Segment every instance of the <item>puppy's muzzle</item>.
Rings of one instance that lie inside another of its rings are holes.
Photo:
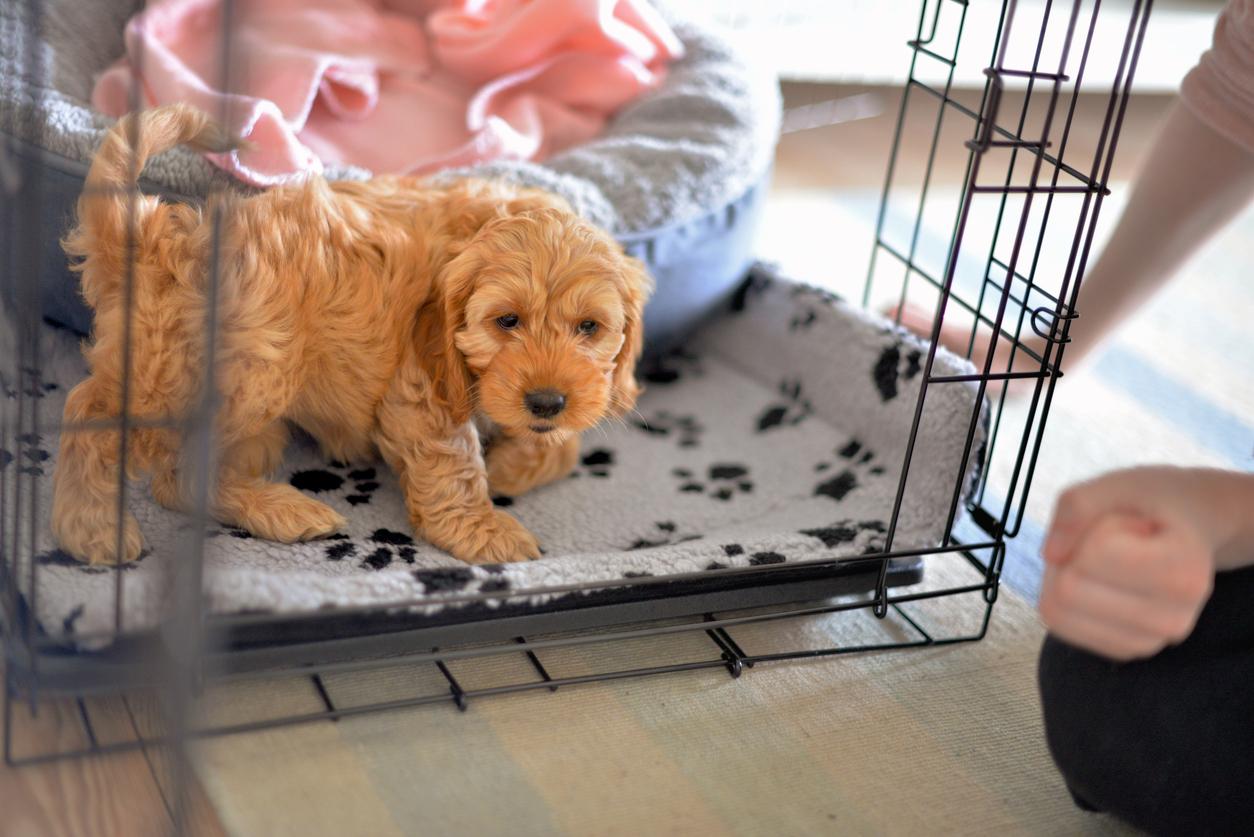
[[[550,419],[558,415],[566,407],[566,399],[564,394],[552,389],[542,389],[526,393],[524,397],[524,402],[530,413],[538,418]]]

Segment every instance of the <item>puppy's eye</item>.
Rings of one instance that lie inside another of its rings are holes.
[[[585,320],[578,324],[577,331],[583,335],[590,335],[594,334],[598,331],[599,327],[598,323],[592,320]]]
[[[496,322],[499,327],[505,330],[513,330],[518,326],[520,321],[518,316],[514,314],[507,314],[496,319]]]

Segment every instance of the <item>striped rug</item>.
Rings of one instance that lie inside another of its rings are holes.
[[[994,628],[981,643],[828,660],[760,665],[735,680],[719,669],[473,700],[463,714],[450,703],[210,741],[198,747],[199,775],[228,832],[253,835],[764,835],[962,833],[1029,834],[1124,833],[1109,819],[1084,814],[1072,806],[1045,750],[1034,688],[1035,654],[1043,635],[1029,604],[1011,592],[996,604]],[[708,658],[708,639],[702,634],[540,653],[555,678],[666,661]],[[321,708],[309,678],[231,686],[212,695],[212,721],[232,721]],[[853,643],[880,628],[861,613],[733,631],[750,654],[824,643]],[[441,675],[430,665],[326,678],[326,689],[337,706],[439,691]],[[518,654],[491,662],[453,664],[454,675],[468,688],[528,674],[528,661]],[[949,606],[948,621],[970,620],[974,612]],[[938,579],[955,570],[938,564],[928,569]]]

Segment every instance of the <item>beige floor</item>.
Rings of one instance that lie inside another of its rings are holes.
[[[832,112],[861,116],[831,125],[787,134],[779,142],[768,209],[759,238],[759,252],[795,275],[826,284],[853,298],[860,297],[871,252],[875,217],[884,185],[902,94],[898,89],[816,84],[786,83],[783,88],[786,109],[828,102],[851,102],[847,108],[834,107]],[[938,112],[927,98],[915,93],[907,109],[894,176],[892,206],[911,216],[924,182]],[[1113,183],[1126,184],[1138,169],[1157,128],[1174,101],[1173,96],[1147,95],[1131,99],[1110,177]],[[940,152],[934,157],[928,186],[933,194],[957,194],[965,176],[968,154],[962,142],[970,138],[973,123],[964,116],[946,115],[941,121]],[[1092,160],[1082,152],[1092,147],[1106,107],[1105,99],[1085,96],[1077,106],[1068,163]],[[980,92],[960,89],[952,95],[969,108],[979,108]],[[1007,93],[1001,112],[1013,117],[1023,105],[1020,98]],[[950,225],[938,225],[937,234],[948,235]],[[991,171],[1000,160],[994,160],[985,169]],[[1109,222],[1115,213],[1107,211],[1104,216]],[[931,221],[940,211],[927,215]]]
[[[901,90],[892,88],[786,82],[782,86],[786,109],[866,95],[853,114],[878,111],[878,115],[785,135],[778,146],[774,184],[775,190],[881,189],[902,96]],[[1127,180],[1139,165],[1154,130],[1175,98],[1167,95],[1139,95],[1130,101],[1112,175],[1113,180]],[[936,119],[935,107],[920,93],[909,109],[898,162],[901,179],[913,182],[922,176]],[[1092,147],[1099,132],[1107,101],[1099,96],[1083,96],[1077,106],[1073,130],[1073,155]],[[966,150],[946,140],[945,144],[956,148],[939,155],[934,181],[944,186],[961,184]],[[950,116],[942,121],[942,129],[969,139],[971,124],[965,117]],[[952,96],[967,108],[978,109],[982,93],[972,89],[959,89]],[[1004,97],[1000,112],[1013,117],[1022,110],[1022,97],[1009,91]],[[1030,119],[1043,113],[1036,104],[1029,113]]]

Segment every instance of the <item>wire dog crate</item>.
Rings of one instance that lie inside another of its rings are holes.
[[[1009,540],[1020,528],[1082,276],[1092,246],[1151,3],[1138,0],[1122,5],[1089,0],[968,4],[965,0],[923,0],[910,50],[910,69],[891,150],[863,303],[927,299],[934,312],[932,339],[963,314],[973,322],[967,354],[985,358],[972,375],[935,374],[935,347],[921,357],[921,383],[883,551],[875,555],[576,585],[466,594],[447,601],[493,608],[463,611],[471,617],[409,625],[396,621],[414,602],[317,612],[309,618],[339,620],[335,638],[311,638],[303,616],[205,614],[201,595],[206,526],[192,525],[169,588],[169,616],[158,630],[136,634],[121,630],[123,566],[113,567],[119,621],[101,651],[70,650],[35,619],[41,568],[33,553],[41,468],[15,454],[0,462],[12,476],[0,483],[0,611],[3,615],[5,761],[20,764],[323,720],[407,706],[452,703],[461,709],[484,697],[615,679],[721,667],[734,677],[762,663],[979,640],[988,628]],[[0,156],[0,180],[15,211],[3,232],[6,280],[15,290],[16,354],[0,360],[0,382],[10,407],[0,417],[0,450],[22,451],[22,439],[72,429],[40,411],[42,375],[38,242],[63,234],[41,220],[39,177],[21,176]],[[979,393],[965,432],[964,464],[973,452],[982,465],[970,492],[961,467],[953,479],[943,542],[930,549],[893,549],[925,402],[939,387],[973,385]],[[191,723],[194,698],[206,683],[278,676],[308,679],[324,704],[322,710],[215,726]],[[704,637],[709,651],[695,658],[567,676],[546,667],[543,656],[558,649],[675,636]],[[779,650],[757,650],[734,634],[762,622],[872,613],[881,635],[864,642]],[[348,706],[337,704],[323,684],[324,675],[400,664],[435,666],[444,684],[431,694]],[[90,702],[95,696],[157,687],[166,698],[167,720],[162,733],[103,743],[93,728]],[[50,701],[75,705],[84,725],[83,746],[19,753],[12,732],[15,706]],[[528,678],[469,688],[455,675],[452,663],[522,654],[531,670]],[[210,474],[213,461],[211,386],[198,410],[182,426],[193,473]],[[955,72],[976,62],[987,68],[979,101],[965,101],[955,87]],[[514,611],[509,604],[527,596],[579,592],[581,605]],[[969,629],[945,632],[928,623],[932,607],[970,608]],[[934,172],[945,158],[957,159],[965,174],[957,195],[935,185]],[[960,583],[928,584],[927,566],[948,559],[966,575]],[[1080,124],[1081,101],[1100,102],[1100,125]],[[124,413],[109,427],[123,439],[143,421]],[[1007,409],[1010,382],[1030,390],[1021,408]],[[207,523],[207,480],[201,480],[194,521]],[[986,395],[990,403],[988,440],[977,443]],[[912,170],[915,141],[926,139],[921,170]],[[29,20],[38,34],[41,4],[32,3]],[[41,73],[40,57],[31,50],[27,71]],[[931,239],[936,229],[949,230],[948,239]]]

